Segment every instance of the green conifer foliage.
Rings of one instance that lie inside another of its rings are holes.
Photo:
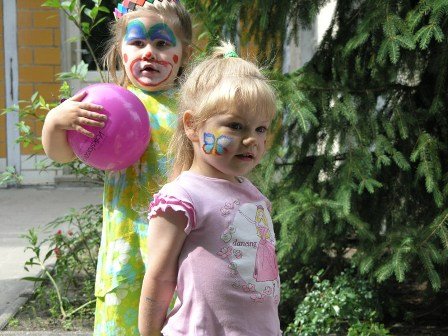
[[[444,0],[339,0],[330,27],[313,58],[305,66],[291,74],[283,74],[274,68],[270,75],[278,93],[282,124],[278,145],[264,162],[260,180],[263,188],[273,202],[274,219],[278,228],[279,258],[284,286],[283,305],[284,314],[291,310],[303,296],[302,285],[309,280],[309,276],[322,268],[334,274],[349,263],[355,264],[361,273],[369,275],[380,284],[396,284],[410,281],[427,282],[435,292],[446,286],[446,263],[448,256],[448,113],[447,108],[448,76],[448,1]],[[308,25],[327,0],[244,0],[223,2],[223,8],[234,2],[238,7],[234,24],[240,19],[246,29],[240,30],[241,41],[254,41],[267,56],[281,58],[283,40],[296,39],[297,23]],[[292,36],[286,36],[288,23],[292,29]]]
[[[280,225],[280,259],[289,290],[297,284],[298,274],[324,267],[330,268],[351,261],[357,265],[361,273],[370,275],[379,282],[428,281],[434,291],[446,285],[443,281],[448,253],[448,214],[447,203],[448,183],[447,147],[448,139],[447,88],[448,46],[448,2],[443,0],[425,1],[338,1],[333,21],[317,52],[308,64],[294,73],[275,78],[285,113],[284,120],[286,140],[282,147],[282,158],[274,163],[277,167],[271,181],[270,197],[274,200],[275,218]]]

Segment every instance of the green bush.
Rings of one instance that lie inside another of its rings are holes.
[[[358,322],[354,324],[350,327],[348,331],[347,336],[386,336],[390,335],[390,331],[386,328],[380,323],[368,321],[366,322]]]
[[[358,277],[353,270],[347,270],[334,278],[332,282],[327,279],[322,279],[323,270],[311,278],[314,284],[312,289],[298,306],[296,310],[294,320],[288,327],[286,331],[286,335],[299,335],[308,336],[333,334],[340,335],[346,335],[348,330],[353,335],[377,335],[376,333],[368,333],[369,328],[379,330],[379,335],[387,335],[387,329],[373,322],[379,318],[378,308],[378,302],[375,295],[374,289],[368,281]]]

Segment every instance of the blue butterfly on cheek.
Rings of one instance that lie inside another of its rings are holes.
[[[225,135],[221,135],[217,139],[214,134],[205,132],[204,135],[204,143],[203,147],[202,147],[205,153],[210,154],[222,155],[226,152],[227,148],[233,140],[233,139]]]

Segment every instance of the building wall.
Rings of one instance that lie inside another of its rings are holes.
[[[58,95],[59,85],[55,80],[55,75],[61,71],[61,40],[59,11],[40,6],[44,2],[40,0],[17,0],[18,42],[19,68],[19,100],[29,100],[34,92],[38,91],[47,101],[53,102],[58,100]],[[31,118],[26,121],[39,136],[41,133],[42,123],[38,122]],[[21,153],[24,155],[34,154],[33,145],[26,148],[21,147]]]
[[[29,101],[34,92],[38,92],[49,102],[58,101],[59,85],[55,80],[55,75],[61,71],[61,35],[59,10],[41,6],[44,0],[16,0],[17,17],[18,75],[19,100]],[[24,178],[24,184],[41,184],[54,183],[54,177],[62,173],[57,170],[51,170],[41,173],[35,164],[45,157],[43,151],[34,149],[34,143],[26,147],[21,146],[21,173]],[[4,31],[3,13],[0,13],[0,102],[0,109],[5,108],[4,46]],[[5,170],[7,164],[6,116],[0,116],[0,173]],[[37,122],[34,117],[29,117],[24,120],[31,127],[33,132],[40,136],[43,122]],[[0,11],[4,3],[0,0]],[[38,154],[31,158],[30,154]],[[39,112],[42,116],[46,111]]]

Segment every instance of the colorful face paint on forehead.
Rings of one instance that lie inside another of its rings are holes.
[[[129,42],[135,40],[144,40],[147,38],[146,29],[145,25],[140,21],[137,19],[130,22],[129,22],[126,28],[126,33],[124,39],[124,41],[128,43]]]
[[[176,46],[177,42],[174,32],[170,28],[167,24],[163,23],[158,23],[150,27],[148,32],[145,26],[139,19],[132,20],[127,26],[124,41],[128,43],[135,40],[150,40],[148,41],[162,40],[168,42],[172,46]]]
[[[158,40],[163,40],[169,42],[171,45],[176,46],[176,39],[175,35],[168,25],[164,23],[159,23],[150,27],[148,34],[149,38],[151,41]]]

